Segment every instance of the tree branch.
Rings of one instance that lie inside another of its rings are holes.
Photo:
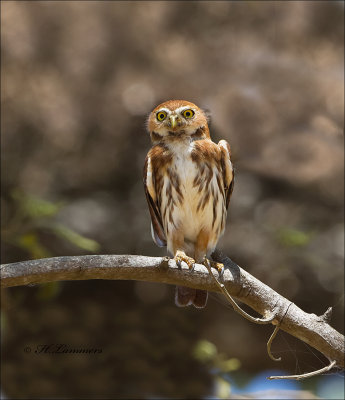
[[[172,259],[131,255],[89,255],[91,256],[56,257],[1,265],[1,287],[9,287],[55,281],[99,279],[116,280],[134,280],[156,282],[179,285],[216,292],[220,292],[221,290],[204,265],[197,264],[193,272],[187,268],[179,268]],[[272,322],[273,326],[279,324],[279,328],[303,341],[321,352],[330,360],[334,360],[337,367],[344,368],[344,336],[339,333],[328,324],[329,310],[322,316],[307,313],[263,283],[242,269],[230,259],[217,250],[211,255],[215,261],[224,263],[225,271],[220,279],[229,293],[240,301],[246,304],[266,318],[273,314],[275,317]]]

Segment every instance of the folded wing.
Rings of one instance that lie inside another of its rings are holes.
[[[151,218],[151,231],[152,237],[157,246],[161,247],[165,247],[167,243],[166,238],[164,232],[161,214],[157,202],[157,198],[154,181],[153,171],[151,161],[150,154],[148,154],[145,160],[143,179],[145,192]]]
[[[228,208],[230,200],[231,195],[233,190],[234,180],[234,170],[231,161],[231,149],[229,143],[225,140],[220,140],[218,144],[221,150],[222,154],[222,165],[223,179],[225,191],[226,208]]]

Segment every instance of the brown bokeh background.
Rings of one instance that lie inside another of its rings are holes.
[[[142,168],[150,143],[144,124],[148,113],[160,102],[174,98],[190,100],[211,113],[211,132],[214,140],[227,139],[231,144],[236,172],[236,180],[225,234],[218,246],[241,266],[308,312],[323,313],[329,306],[333,307],[332,326],[343,332],[344,193],[343,148],[344,102],[344,2],[316,2],[221,2],[215,1],[19,2],[1,2],[2,93],[1,150],[2,173],[1,210],[3,264],[28,259],[36,255],[62,256],[91,253],[53,233],[41,219],[18,217],[18,199],[32,196],[62,206],[53,218],[54,222],[99,243],[98,254],[139,254],[153,256],[165,255],[164,249],[155,247],[150,234],[150,221],[142,184]],[[271,327],[254,326],[234,313],[221,297],[212,295],[206,310],[178,309],[173,304],[174,287],[140,282],[87,281],[62,283],[53,287],[24,287],[9,289],[3,293],[2,356],[2,390],[11,398],[74,397],[117,398],[147,396],[198,397],[213,393],[213,377],[208,368],[193,357],[193,349],[198,340],[205,339],[215,344],[220,351],[241,361],[238,378],[276,366],[268,357],[265,344],[271,332]],[[289,373],[299,373],[322,367],[328,361],[305,345],[282,333],[273,345],[274,354],[284,357],[279,366]],[[73,347],[102,347],[101,356],[85,357],[52,355],[40,357],[24,353],[23,348],[47,343],[65,343]]]

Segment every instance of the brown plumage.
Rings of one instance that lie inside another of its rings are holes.
[[[144,169],[144,187],[151,217],[151,229],[154,242],[160,247],[167,246],[168,252],[180,266],[183,261],[192,269],[195,262],[200,263],[206,262],[205,258],[210,256],[224,231],[227,211],[233,187],[233,168],[230,159],[231,155],[230,146],[224,139],[217,144],[211,141],[206,114],[194,104],[183,100],[170,100],[159,105],[150,114],[147,125],[153,145],[146,157]],[[177,287],[175,301],[178,306],[184,306],[192,304],[200,309],[207,304],[207,291],[181,287]],[[218,264],[218,270],[223,266]]]

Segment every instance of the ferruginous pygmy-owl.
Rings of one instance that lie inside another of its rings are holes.
[[[154,242],[160,247],[167,246],[168,253],[173,256],[178,266],[184,261],[192,270],[195,263],[205,263],[215,248],[220,237],[224,231],[228,206],[233,187],[234,173],[230,158],[231,154],[229,144],[223,139],[217,144],[211,141],[206,114],[193,103],[182,100],[170,100],[159,105],[151,112],[147,124],[153,145],[146,157],[144,169],[144,187],[151,217],[151,231]],[[175,300],[177,306],[186,306],[192,304],[198,308],[206,307],[208,291],[177,286]],[[221,269],[224,265],[211,262],[211,265]]]

